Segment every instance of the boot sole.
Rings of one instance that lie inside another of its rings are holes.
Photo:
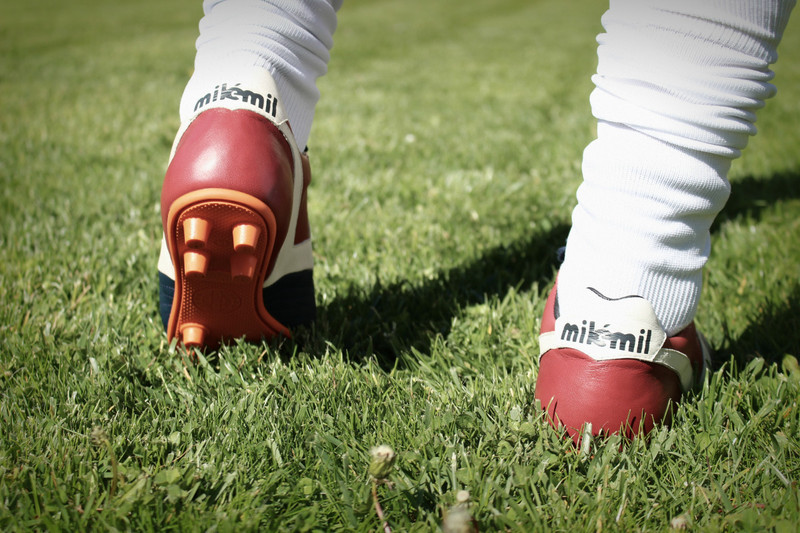
[[[241,338],[254,342],[281,336],[290,337],[289,330],[268,313],[264,305],[263,286],[275,246],[276,230],[275,216],[267,205],[253,196],[229,189],[201,189],[181,196],[171,204],[167,220],[167,243],[175,270],[174,294],[167,329],[168,338],[175,338],[188,348],[197,347],[216,348],[223,341]]]

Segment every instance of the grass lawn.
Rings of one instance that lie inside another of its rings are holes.
[[[229,346],[192,365],[166,342],[157,313],[156,263],[160,237],[159,194],[182,90],[191,72],[200,1],[31,0],[0,5],[0,530],[194,530],[381,531],[367,471],[370,447],[387,443],[398,453],[389,485],[377,486],[377,496],[393,531],[436,531],[461,490],[470,491],[469,510],[482,531],[595,530],[756,530],[795,531],[800,519],[800,213],[800,17],[796,12],[775,65],[779,95],[759,113],[759,134],[732,168],[732,199],[713,229],[713,249],[697,321],[717,351],[717,367],[701,392],[680,406],[672,428],[659,428],[648,442],[595,441],[578,451],[549,428],[532,404],[540,315],[555,274],[554,251],[566,238],[583,148],[594,136],[588,102],[603,4],[589,1],[347,0],[309,144],[315,178],[310,191],[319,319],[316,327],[282,343]]]

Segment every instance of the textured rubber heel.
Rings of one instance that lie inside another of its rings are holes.
[[[187,347],[205,347],[216,348],[222,341],[242,338],[254,342],[279,336],[290,336],[289,330],[268,313],[264,306],[262,289],[275,243],[275,219],[268,207],[258,199],[240,192],[223,189],[202,189],[180,197],[171,206],[168,218],[168,243],[176,274],[173,299],[167,329],[168,337],[177,339]]]

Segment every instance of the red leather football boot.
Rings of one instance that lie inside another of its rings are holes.
[[[547,413],[549,422],[555,427],[563,426],[577,445],[586,424],[591,424],[592,435],[620,433],[630,438],[650,432],[657,423],[669,423],[672,409],[687,391],[702,384],[704,372],[710,365],[710,351],[703,337],[697,332],[693,323],[669,339],[661,328],[648,301],[638,296],[631,296],[615,299],[608,298],[591,288],[587,289],[585,307],[560,314],[557,302],[557,288],[553,287],[547,301],[540,331],[540,362],[535,391],[535,397]]]
[[[243,337],[254,342],[279,336],[290,336],[290,327],[311,322],[315,314],[310,233],[306,208],[306,191],[311,179],[307,156],[299,151],[271,80],[264,79],[244,85],[234,80],[219,84],[197,103],[195,116],[184,124],[178,134],[162,188],[161,204],[164,239],[159,263],[162,317],[170,340],[175,338],[188,347],[217,347],[221,342]]]

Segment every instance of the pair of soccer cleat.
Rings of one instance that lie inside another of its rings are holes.
[[[299,150],[271,79],[250,80],[249,87],[230,79],[217,87],[237,87],[238,92],[227,91],[225,99],[216,96],[200,100],[195,115],[182,126],[175,141],[162,190],[162,219],[165,237],[159,262],[160,309],[168,337],[188,347],[217,347],[222,341],[243,337],[252,341],[290,335],[291,328],[312,322],[316,313],[312,272],[313,263],[305,194],[311,178],[307,156]],[[613,299],[587,288],[585,308],[559,312],[556,285],[547,300],[540,332],[541,355],[535,395],[553,426],[563,426],[574,440],[579,440],[585,424],[590,423],[592,434],[622,433],[628,436],[647,433],[659,422],[669,423],[672,408],[686,392],[699,384],[709,362],[709,351],[693,324],[671,338],[661,329],[649,302],[637,296]]]

